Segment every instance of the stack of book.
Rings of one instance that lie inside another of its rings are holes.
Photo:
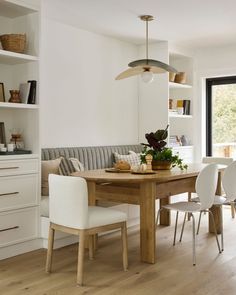
[[[190,100],[177,100],[177,107],[183,107],[183,115],[190,115]]]

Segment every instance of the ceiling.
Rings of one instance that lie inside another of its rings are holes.
[[[136,17],[142,14],[152,14],[156,19],[150,23],[149,35],[151,40],[167,40],[177,45],[193,48],[209,46],[216,46],[236,43],[236,19],[235,15],[236,7],[236,0],[169,0],[66,0],[49,0],[53,7],[47,11],[50,16],[65,23],[91,31],[139,44],[144,43],[145,33],[145,25]]]

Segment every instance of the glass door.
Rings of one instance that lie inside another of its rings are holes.
[[[206,82],[206,136],[207,134],[206,143],[207,141],[206,152],[207,156],[224,157],[232,157],[236,158],[236,76],[231,77],[227,77],[207,79]]]

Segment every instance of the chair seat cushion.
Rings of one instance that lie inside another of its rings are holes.
[[[127,217],[126,213],[116,210],[108,208],[105,208],[97,206],[89,206],[88,211],[88,228],[91,228],[115,223],[127,221]]]
[[[170,210],[178,211],[183,212],[195,212],[200,211],[201,206],[200,205],[199,203],[191,202],[178,202],[174,203],[162,206],[162,208],[164,208]]]
[[[220,196],[216,195],[214,199],[213,205],[220,205],[227,204],[226,198],[224,196]],[[194,202],[199,203],[200,201],[199,197],[195,197],[197,198],[192,198],[191,201]]]

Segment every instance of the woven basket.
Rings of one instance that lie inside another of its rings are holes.
[[[186,83],[186,73],[184,72],[180,72],[176,74],[175,78],[175,82],[177,83],[181,83],[182,84]]]
[[[18,53],[22,53],[25,51],[26,47],[26,34],[4,34],[6,35],[1,35],[0,38],[1,43],[4,50],[10,51]]]

